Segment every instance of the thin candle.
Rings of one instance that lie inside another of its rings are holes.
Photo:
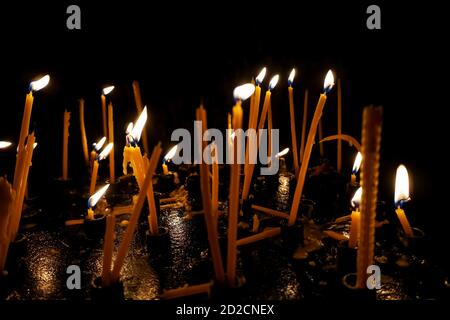
[[[394,196],[396,207],[396,214],[399,219],[402,226],[404,232],[407,237],[413,237],[413,231],[407,218],[405,212],[402,208],[402,204],[410,200],[409,191],[409,177],[407,169],[404,165],[399,165],[396,172],[395,189],[395,198]]]
[[[68,180],[68,142],[69,136],[70,116],[70,111],[69,113],[66,109],[64,112],[63,134],[63,145],[62,166],[62,180]]]
[[[98,171],[99,166],[99,162],[105,159],[109,154],[113,148],[113,143],[109,143],[104,149],[98,156],[96,160],[94,162],[93,170],[92,170],[90,186],[89,193],[91,195],[93,194],[95,189]]]
[[[321,94],[318,102],[316,108],[309,132],[307,141],[297,183],[292,203],[290,212],[289,225],[294,225],[296,221],[297,217],[298,210],[301,198],[305,181],[310,158],[317,128],[318,126],[327,97],[326,95],[332,88],[334,84],[334,79],[333,74],[330,69],[325,77],[324,86],[324,93]]]
[[[359,171],[362,160],[362,156],[361,152],[358,152],[355,158],[354,163],[352,169],[351,179],[351,183],[354,184],[356,183],[356,175],[358,172]]]
[[[86,134],[85,126],[84,113],[84,99],[79,99],[79,109],[80,129],[81,138],[83,153],[86,165],[87,166],[89,166],[89,157],[87,141]]]
[[[341,138],[342,132],[342,103],[341,86],[341,82],[339,78],[337,81],[337,128],[338,138],[339,136],[337,143],[337,169],[339,174],[341,172],[342,164],[342,142],[340,136]]]
[[[304,100],[303,109],[302,129],[301,141],[300,150],[300,162],[302,162],[303,161],[304,151],[306,136],[306,130],[308,111],[308,99],[309,91],[307,90],[305,90]]]
[[[10,238],[8,232],[8,222],[10,218],[13,208],[14,196],[12,187],[6,179],[7,178],[0,177],[0,273],[4,271],[8,249],[9,248]]]
[[[107,111],[106,96],[114,90],[114,86],[107,86],[109,87],[105,87],[102,91],[101,99],[102,117],[103,136],[108,136],[107,121]]]
[[[108,137],[109,143],[114,143],[114,132],[113,111],[113,107],[111,101],[108,106],[108,127],[109,133]],[[111,153],[109,160],[110,160],[109,165],[110,163],[110,183],[114,183],[115,181],[115,163],[114,148],[114,144],[113,146],[110,153]]]
[[[365,288],[368,275],[367,272],[367,267],[373,264],[373,260],[375,245],[375,228],[376,206],[378,190],[379,166],[382,116],[382,108],[368,107],[363,110],[362,150],[361,185],[362,189],[359,239],[357,259],[357,279],[356,288]]]
[[[136,108],[138,113],[141,114],[142,111],[144,106],[142,100],[139,82],[137,81],[133,81],[132,86],[135,100]],[[149,150],[148,139],[146,132],[144,127],[143,131],[144,130],[142,137],[142,141],[144,149],[145,154],[149,154],[150,148]]]
[[[291,138],[293,154],[293,158],[295,174],[297,177],[299,170],[299,163],[298,158],[296,130],[295,119],[294,97],[293,92],[293,88],[292,86],[296,72],[294,67],[291,72],[288,79],[288,94],[289,100],[290,116],[290,120]]]
[[[164,175],[168,175],[169,174],[168,165],[167,167],[167,162],[169,162],[175,155],[177,151],[178,147],[177,145],[173,147],[169,150],[169,151],[164,157],[164,161],[162,165],[163,173]]]
[[[111,282],[111,268],[112,258],[114,243],[114,236],[115,218],[114,214],[111,213],[106,216],[106,225],[104,238],[103,253],[102,276],[102,287],[104,288],[109,286]]]
[[[359,207],[361,200],[362,192],[362,188],[360,187],[355,193],[351,201],[351,203],[354,209],[351,214],[351,222],[349,238],[349,247],[352,248],[356,248],[358,241],[359,237],[360,217]]]
[[[93,209],[101,198],[104,196],[110,185],[111,184],[107,184],[101,188],[94,194],[88,199],[88,204],[87,217],[89,220],[93,220],[95,215],[94,213],[94,209]]]

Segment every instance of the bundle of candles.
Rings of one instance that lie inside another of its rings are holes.
[[[195,138],[196,153],[203,155],[207,151],[212,160],[210,164],[205,161],[191,166],[199,168],[199,185],[201,193],[202,212],[205,220],[207,238],[214,276],[214,282],[166,291],[161,297],[176,297],[210,291],[212,286],[235,288],[244,284],[238,276],[239,247],[293,232],[296,249],[303,247],[303,229],[297,228],[305,222],[300,213],[314,146],[319,144],[320,154],[323,158],[323,142],[337,140],[336,168],[338,173],[342,173],[342,141],[348,142],[357,152],[349,184],[356,190],[350,202],[354,209],[351,215],[338,218],[336,222],[351,221],[348,232],[336,232],[329,230],[324,234],[341,241],[348,242],[348,247],[357,249],[357,273],[356,288],[364,288],[368,276],[367,267],[373,263],[376,221],[375,217],[379,176],[382,111],[380,107],[366,107],[363,113],[362,142],[342,132],[342,105],[340,80],[337,84],[337,134],[323,138],[321,119],[327,99],[335,84],[334,76],[331,70],[326,74],[322,93],[319,97],[312,119],[308,125],[308,89],[304,93],[300,145],[297,144],[295,96],[295,68],[288,77],[288,93],[291,139],[291,146],[278,153],[274,145],[271,95],[280,80],[279,75],[273,76],[269,83],[260,109],[262,87],[267,71],[264,67],[253,82],[236,87],[234,91],[235,104],[228,115],[228,128],[226,142],[228,176],[219,176],[222,159],[221,145],[213,141],[209,146],[204,138],[208,126],[206,109],[202,106],[196,109],[196,120],[200,121],[199,133]],[[93,150],[89,153],[84,120],[84,99],[79,100],[80,129],[83,155],[86,165],[90,170],[89,198],[84,221],[95,221],[97,212],[107,218],[104,230],[101,287],[108,288],[121,281],[121,271],[141,217],[145,202],[147,234],[155,237],[161,233],[159,212],[160,203],[177,202],[177,197],[155,198],[154,184],[155,176],[162,150],[161,144],[156,144],[151,153],[145,130],[148,116],[147,109],[142,102],[139,84],[135,80],[132,84],[137,111],[139,115],[136,121],[128,125],[126,132],[126,145],[123,151],[122,169],[125,176],[132,172],[140,192],[133,197],[132,205],[125,208],[98,205],[108,192],[110,186],[118,183],[116,178],[114,145],[115,141],[113,104],[108,97],[114,86],[104,88],[101,96],[102,128],[104,137],[93,145]],[[16,163],[12,185],[4,178],[0,178],[0,270],[4,271],[9,249],[16,239],[23,209],[28,175],[32,161],[35,137],[29,130],[34,92],[43,88],[49,83],[49,75],[31,83],[26,99],[21,129],[17,147]],[[258,165],[256,157],[257,152],[266,141],[268,163],[292,154],[292,172],[291,180],[295,187],[289,203],[290,210],[286,212],[253,203],[253,198],[257,195],[255,169]],[[413,238],[414,234],[402,206],[409,198],[408,172],[402,164],[398,169],[395,187],[395,211],[406,237]],[[66,109],[63,120],[62,181],[68,180],[68,156],[70,113]],[[116,216],[124,213],[131,213],[114,258],[114,240],[116,236]],[[250,97],[248,128],[255,130],[268,129],[268,134],[251,137],[250,131],[245,144],[244,132],[244,103]],[[99,167],[109,158],[109,177],[107,183],[97,190],[97,181],[104,178],[99,175]],[[161,167],[163,175],[169,175],[168,163],[179,151],[175,145],[165,156]],[[278,226],[267,226],[262,231],[258,213],[278,218]],[[225,211],[226,246],[220,244],[219,215]],[[242,222],[251,218],[253,223],[252,234],[242,237],[239,230]],[[220,203],[219,190],[220,180],[227,190],[228,198]],[[0,148],[10,148],[11,142],[1,141]],[[359,183],[357,177],[360,166],[361,170]],[[315,145],[317,133],[320,142]],[[139,145],[142,137],[143,152]]]

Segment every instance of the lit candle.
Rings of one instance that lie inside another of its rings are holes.
[[[237,247],[236,243],[237,239],[237,228],[239,208],[239,197],[240,175],[240,167],[239,162],[241,149],[238,145],[240,139],[238,135],[233,143],[234,151],[234,160],[231,166],[230,191],[229,194],[229,211],[228,234],[227,274],[227,279],[229,287],[234,287],[236,284],[236,269]],[[233,128],[237,136],[238,134],[237,130],[242,128],[243,113],[242,106],[242,101],[251,96],[255,90],[254,84],[245,84],[234,89],[234,95],[236,102],[232,110],[233,118]]]
[[[270,81],[268,89],[266,92],[260,119],[257,129],[258,129],[258,132],[263,129],[266,120],[268,109],[271,103],[270,100],[271,96],[271,92],[275,87],[279,79],[279,75],[275,75]],[[247,199],[250,191],[251,179],[253,175],[255,164],[250,163],[248,169],[248,174],[246,174],[249,178],[244,180],[243,190],[242,195],[242,199]],[[257,149],[260,142],[258,138]],[[269,140],[270,142],[270,137]]]
[[[107,123],[107,115],[106,100],[106,96],[114,90],[114,86],[107,86],[109,87],[105,87],[102,91],[101,99],[102,115],[103,135],[104,136],[108,136]]]
[[[284,149],[275,155],[276,158],[280,158],[287,154],[288,152],[289,154],[289,148],[286,148]]]
[[[254,93],[251,97],[251,103],[249,119],[249,129],[255,130],[257,125],[259,112],[260,99],[261,89],[260,85],[264,79],[266,74],[266,66],[260,72],[256,78],[256,84]],[[248,137],[247,140],[245,160],[244,169],[244,185],[248,184],[252,177],[250,175],[250,146],[251,148],[250,141],[250,137]],[[231,116],[229,113],[229,129],[231,129]],[[254,159],[251,160],[254,161]]]
[[[109,137],[109,143],[114,143],[114,134],[113,113],[113,107],[111,101],[108,106],[108,126],[109,134],[108,139]],[[109,157],[110,163],[109,161],[110,167],[110,183],[114,183],[115,181],[115,162],[114,151],[114,147],[113,145],[111,152],[110,159]]]
[[[409,193],[409,177],[407,169],[404,165],[399,165],[396,172],[395,191],[395,196],[394,198],[396,206],[396,214],[399,219],[402,226],[404,232],[407,237],[413,237],[413,231],[403,209],[401,208],[402,204],[410,200]]]
[[[157,162],[159,158],[161,153],[161,148],[159,143],[153,150],[151,157],[149,166],[146,172],[144,181],[140,189],[140,191],[135,204],[125,233],[120,244],[115,262],[113,268],[111,276],[111,282],[114,283],[119,282],[120,274],[126,255],[134,234],[138,220],[142,210],[145,199],[147,196],[149,187],[152,183],[152,179],[156,168]]]
[[[86,165],[89,166],[89,158],[87,141],[86,134],[84,116],[84,99],[79,99],[79,109],[80,127],[81,139],[82,143],[83,153],[85,160]]]
[[[164,157],[164,161],[162,165],[163,173],[164,175],[168,175],[169,174],[168,165],[167,167],[167,162],[171,160],[175,155],[177,150],[177,145],[173,147],[169,150],[169,151]]]
[[[11,142],[7,141],[0,141],[0,149],[5,149],[9,148],[12,144]]]
[[[333,74],[330,69],[325,77],[324,86],[324,93],[321,94],[318,102],[316,108],[309,132],[299,175],[290,212],[289,225],[294,225],[296,221],[297,217],[298,209],[300,202],[302,194],[306,176],[308,166],[317,129],[327,97],[326,95],[332,88],[334,84],[334,79]]]
[[[304,149],[306,137],[306,128],[308,112],[308,90],[305,90],[304,102],[303,109],[302,129],[301,143],[300,148],[300,162],[304,161],[303,160],[304,153]]]
[[[109,286],[111,282],[111,271],[112,257],[114,242],[115,215],[111,213],[107,215],[106,220],[106,226],[104,238],[103,253],[102,277],[102,287],[104,288]]]
[[[113,147],[113,143],[109,143],[104,149],[98,156],[96,160],[94,162],[91,178],[89,193],[91,195],[94,193],[95,189],[98,171],[99,166],[99,162],[105,159],[109,154]]]
[[[62,180],[68,180],[68,146],[69,132],[70,118],[70,114],[71,113],[66,110],[64,112],[63,137],[63,146],[62,167]]]
[[[337,128],[339,139],[338,137],[337,146],[337,168],[339,174],[341,172],[342,162],[342,142],[340,136],[341,138],[342,132],[342,104],[341,87],[341,83],[339,78],[337,81],[337,104],[338,108],[337,113]]]
[[[94,165],[94,161],[97,159],[98,153],[101,149],[106,141],[106,137],[102,137],[98,142],[94,142],[93,144],[93,148],[90,154],[90,162],[91,172],[92,170]]]
[[[368,275],[367,272],[367,267],[373,264],[373,260],[375,244],[375,230],[376,206],[378,189],[379,167],[380,148],[381,136],[382,108],[366,107],[363,112],[362,147],[361,187],[362,187],[359,239],[357,258],[357,279],[356,288],[365,288]]]
[[[209,246],[210,247],[213,263],[215,278],[219,285],[223,285],[225,277],[224,272],[221,253],[218,238],[216,217],[213,216],[212,212],[211,193],[209,181],[209,170],[207,165],[203,160],[200,164],[200,183],[203,209],[207,230]],[[196,119],[202,123],[200,134],[197,137],[198,141],[197,145],[200,150],[205,150],[206,142],[202,140],[203,134],[207,129],[207,121],[206,112],[202,105],[196,109]]]
[[[292,85],[295,75],[295,67],[291,72],[288,79],[288,86],[289,84],[288,91],[289,98],[290,116],[290,121],[291,137],[293,152],[293,158],[295,174],[297,177],[299,170],[299,165],[297,149],[296,131],[295,118],[294,100],[293,93],[293,89]]]
[[[144,105],[143,105],[140,88],[138,81],[133,81],[132,86],[135,100],[136,108],[139,114],[141,114]],[[142,141],[144,149],[145,154],[149,154],[149,150],[147,134],[146,133],[145,129],[144,127],[144,132],[142,136]]]
[[[356,175],[359,170],[361,164],[362,158],[362,156],[361,152],[358,152],[355,158],[354,163],[352,168],[351,183],[354,184],[356,183]],[[338,141],[340,141],[339,139]]]
[[[101,198],[102,198],[108,189],[110,185],[108,184],[107,184],[101,188],[94,194],[88,199],[88,206],[87,215],[87,219],[92,220],[94,219],[95,214],[93,209]]]
[[[349,247],[352,248],[356,248],[358,242],[359,234],[360,217],[359,206],[361,201],[362,189],[360,186],[355,193],[351,201],[351,203],[354,209],[351,214],[351,222],[349,238]]]

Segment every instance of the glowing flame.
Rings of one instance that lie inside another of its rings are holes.
[[[107,95],[113,91],[115,87],[113,86],[109,86],[104,88],[103,87],[102,93],[103,91],[103,95]]]
[[[295,68],[293,68],[288,78],[288,85],[291,85],[293,82],[296,72]]]
[[[106,137],[102,137],[99,141],[93,144],[93,146],[96,152],[100,151],[106,141]]]
[[[334,76],[331,70],[329,70],[326,75],[324,82],[324,89],[325,93],[326,93],[330,92],[334,85]]]
[[[236,132],[233,132],[230,136],[231,140],[235,140],[234,139],[236,135]]]
[[[279,75],[275,75],[274,78],[273,76],[269,84],[269,90],[273,90],[277,84],[279,79]]]
[[[255,86],[252,84],[251,83],[247,83],[247,84],[242,85],[235,88],[233,92],[233,95],[236,100],[240,100],[243,101],[250,97],[253,93],[255,90]]]
[[[36,142],[34,143],[33,144],[33,151],[38,145],[38,143]]]
[[[30,83],[30,87],[32,91],[38,91],[47,86],[50,80],[50,76],[49,75],[45,75],[45,76],[38,80],[34,81]]]
[[[266,74],[266,70],[267,70],[265,66],[260,72],[256,78],[255,80],[257,85],[261,84],[264,79]]]
[[[359,152],[358,152],[355,158],[354,165],[353,163],[352,173],[355,174],[359,171],[362,160],[362,154]]]
[[[145,106],[135,124],[130,134],[135,142],[137,143],[140,140],[142,131],[146,123],[147,119],[147,107]]]
[[[114,144],[112,142],[108,144],[98,156],[98,160],[100,161],[106,158],[109,154],[112,149]]]
[[[134,125],[133,122],[130,122],[127,127],[126,130],[126,135],[129,135],[130,134],[132,130]]]
[[[11,142],[7,141],[0,141],[0,149],[5,149],[11,146],[12,144]]]
[[[101,199],[108,189],[110,185],[108,184],[107,184],[104,186],[98,191],[89,198],[88,203],[88,207],[91,208],[95,206],[100,199]]]
[[[409,179],[408,172],[405,166],[403,165],[399,165],[396,172],[395,189],[395,194],[394,198],[396,205],[400,206],[401,202],[405,202],[410,200],[409,193]]]
[[[171,159],[175,156],[177,149],[178,146],[177,145],[173,147],[169,150],[169,152],[164,156],[164,160],[166,161]]]
[[[360,204],[362,195],[362,187],[359,187],[355,193],[352,199],[351,200],[351,204],[354,208],[358,208]]]
[[[275,155],[276,158],[279,158],[285,155],[289,152],[289,148],[286,148],[282,150],[282,151]]]

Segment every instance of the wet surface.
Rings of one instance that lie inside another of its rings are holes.
[[[279,218],[269,218],[263,214],[256,213],[261,221],[260,231],[266,226],[283,226],[282,235],[239,247],[237,274],[243,286],[219,297],[245,300],[292,300],[318,298],[332,299],[352,296],[352,291],[342,285],[342,279],[345,274],[354,272],[355,256],[345,245],[324,235],[323,230],[332,230],[344,234],[348,233],[349,222],[335,224],[329,218],[326,223],[319,224],[316,202],[322,200],[318,198],[313,201],[304,199],[300,208],[303,217],[301,229],[304,235],[303,245],[290,246],[291,237],[287,236],[286,222]],[[28,214],[26,228],[22,233],[27,237],[23,244],[12,249],[8,263],[9,276],[0,279],[0,298],[8,300],[63,299],[92,299],[92,281],[102,273],[102,235],[86,235],[82,224],[69,227],[48,223],[54,216],[53,211],[35,205],[33,214]],[[207,283],[213,278],[213,271],[203,213],[187,214],[183,208],[169,208],[161,210],[160,223],[168,232],[167,242],[160,241],[158,246],[149,247],[146,235],[147,225],[146,218],[143,214],[121,272],[125,299],[142,300],[159,299],[159,295],[165,290],[188,285]],[[433,265],[424,252],[421,238],[405,245],[392,224],[385,224],[376,231],[384,236],[377,240],[375,261],[380,266],[382,274],[382,286],[374,295],[377,300],[389,300],[442,299],[449,296],[448,273]],[[288,212],[293,192],[293,177],[289,172],[269,179],[256,180],[253,203]],[[65,271],[69,265],[78,265],[81,271],[81,290],[68,290],[66,283],[69,276]],[[79,217],[84,202],[68,192],[70,204],[64,203],[65,208],[70,208],[71,217]],[[116,217],[116,251],[127,224],[120,222],[129,218],[127,214]],[[219,219],[219,234],[221,247],[225,249],[227,216],[223,214]],[[239,231],[240,237],[251,235],[252,216],[243,215],[240,220],[251,227]],[[128,205],[130,197],[119,194],[113,198]],[[226,203],[221,203],[220,210],[226,212]],[[226,266],[226,251],[222,252]],[[379,212],[380,219],[384,219],[383,212]],[[65,215],[59,212],[58,217]]]

